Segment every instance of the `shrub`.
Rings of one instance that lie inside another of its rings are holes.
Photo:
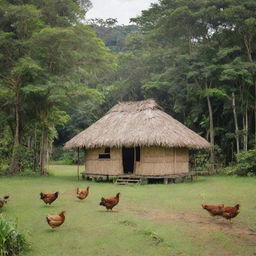
[[[22,251],[28,248],[28,244],[24,236],[24,235],[17,231],[17,226],[15,223],[8,221],[1,216],[0,217],[0,256],[8,256],[17,255]]]
[[[246,151],[236,154],[236,161],[230,166],[224,169],[224,173],[225,173],[228,175],[234,174],[240,176],[255,176],[256,174],[256,149],[251,150],[247,151]]]
[[[204,172],[206,171],[210,171],[211,167],[211,165],[209,161],[209,150],[190,150],[190,155],[189,160],[190,170],[195,171],[199,174]]]

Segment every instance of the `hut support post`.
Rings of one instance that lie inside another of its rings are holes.
[[[136,148],[134,145],[134,165],[133,174],[137,173],[136,172]]]
[[[77,166],[77,178],[79,182],[79,161],[80,163],[79,154],[79,147],[77,150],[77,159],[78,157],[77,163],[78,161]]]
[[[176,148],[174,148],[174,173],[176,173],[177,172],[176,167],[177,166],[176,163]]]

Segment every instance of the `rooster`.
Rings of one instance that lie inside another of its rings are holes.
[[[46,204],[50,204],[52,203],[58,198],[59,192],[56,192],[52,194],[42,193],[41,191],[40,196],[40,197],[45,203]]]
[[[222,216],[224,205],[224,204],[211,205],[203,204],[202,207],[203,209],[207,210],[210,214],[212,216]]]
[[[7,198],[8,200],[9,196],[4,196],[3,199],[0,199],[0,208],[2,208],[3,207],[6,202],[7,204]]]
[[[67,212],[65,211],[60,211],[62,212],[58,215],[51,215],[46,217],[47,222],[49,225],[50,226],[53,228],[59,227],[60,226],[64,223],[65,219],[65,215],[63,215]]]
[[[101,201],[99,205],[105,206],[107,210],[113,210],[111,209],[119,203],[119,197],[120,193],[117,193],[115,197],[109,198],[103,198],[102,196]]]
[[[77,194],[77,198],[81,200],[85,199],[89,194],[89,187],[90,189],[89,185],[87,188],[83,190],[79,190],[79,189],[78,187],[76,192]]]

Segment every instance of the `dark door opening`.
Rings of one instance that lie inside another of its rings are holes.
[[[134,148],[127,148],[123,147],[122,150],[123,165],[123,169],[125,174],[133,173],[134,169],[134,154],[135,156]]]

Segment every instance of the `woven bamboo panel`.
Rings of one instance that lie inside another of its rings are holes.
[[[173,163],[174,155],[174,149],[172,148],[154,147],[142,147],[141,150],[141,162],[154,163],[159,163],[157,162],[164,163]]]
[[[136,170],[136,174],[141,175],[157,175],[155,176],[163,175],[174,174],[174,167],[172,164],[162,163],[141,163],[140,168],[137,168]]]
[[[164,175],[180,173],[184,173],[189,171],[188,164],[188,150],[184,148],[180,148],[176,149],[172,148],[154,147],[142,147],[141,150],[141,162],[136,162],[136,168],[135,173],[139,175]]]
[[[113,175],[122,174],[122,169],[123,171],[122,165],[122,161],[121,150],[117,148],[112,148],[110,152],[110,159],[99,159],[99,154],[105,153],[104,152],[104,148],[100,148],[98,149],[87,150],[86,152],[85,161],[85,168],[87,173],[98,174]]]
[[[175,149],[171,148],[155,147],[141,147],[141,158],[139,162],[136,162],[136,166],[133,174],[142,175],[164,175],[173,174],[184,173],[189,171],[188,164],[189,155],[188,154],[188,150],[184,148],[179,148]],[[88,173],[96,174],[113,175],[123,174],[122,150],[117,148],[111,148],[111,159],[99,159],[99,154],[104,153],[104,148],[100,148],[96,149],[88,150],[87,149],[85,159],[85,166]]]

